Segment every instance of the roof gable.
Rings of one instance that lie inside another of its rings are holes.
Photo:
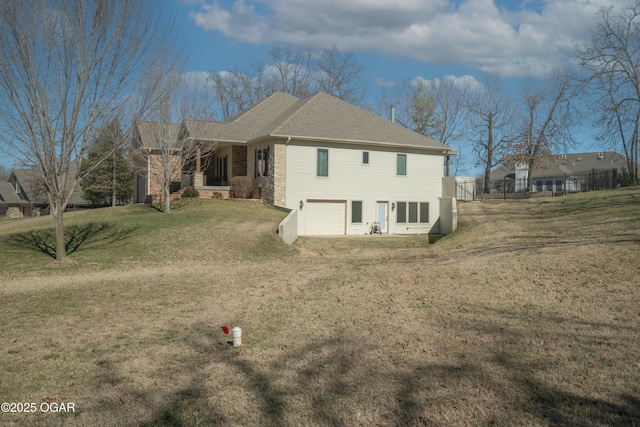
[[[0,202],[3,202],[7,204],[28,204],[28,202],[20,200],[20,199],[16,193],[14,187],[8,182],[0,181]]]

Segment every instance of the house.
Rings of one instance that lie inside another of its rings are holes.
[[[189,141],[217,145],[215,153],[197,162],[188,182],[200,190],[226,191],[234,176],[249,176],[254,179],[257,196],[269,204],[285,208],[296,215],[295,224],[298,235],[338,235],[367,234],[376,222],[382,233],[409,234],[440,232],[441,207],[445,158],[453,154],[451,148],[335,97],[319,92],[302,100],[285,93],[277,93],[229,120],[222,122],[184,121],[177,134]],[[152,155],[154,149],[144,136],[150,128],[161,124],[140,123],[136,146]],[[137,197],[138,201],[149,196],[157,184],[150,182],[151,174],[143,172],[137,175],[147,193]],[[442,204],[450,212],[452,204],[449,199]],[[147,156],[147,162],[150,166],[154,160]]]
[[[532,192],[573,192],[604,188],[613,188],[617,186],[618,175],[624,169],[628,169],[627,157],[614,152],[594,152],[588,153],[562,154],[543,159],[532,173]],[[528,166],[524,164],[508,164],[495,169],[491,172],[492,191],[501,192],[505,190],[509,192],[519,192],[527,190],[527,181],[529,174]]]
[[[12,169],[6,182],[0,182],[0,217],[15,218],[32,217],[49,214],[49,202],[45,192],[44,183],[38,172],[33,170],[25,169]],[[91,202],[86,201],[83,197],[82,188],[78,186],[73,193],[67,207],[68,210],[72,210],[91,207]],[[68,186],[70,189],[71,181],[77,172],[77,167],[73,166],[71,172]]]
[[[0,184],[0,218],[22,218],[26,216],[28,217],[32,216],[32,207],[31,203],[19,197],[11,183],[2,181]]]
[[[163,189],[162,146],[163,139],[173,142],[167,148],[172,155],[170,159],[172,163],[168,169],[171,175],[170,179],[172,192],[178,192],[181,187],[181,178],[180,151],[180,133],[182,126],[178,124],[163,124],[143,121],[137,123],[134,131],[133,144],[134,148],[133,157],[134,176],[133,183],[133,203],[142,203],[146,202],[148,197],[160,198],[163,193]]]

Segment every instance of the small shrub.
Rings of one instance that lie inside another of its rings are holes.
[[[623,167],[618,175],[618,181],[620,186],[623,187],[630,186],[634,184],[634,178],[631,174],[627,169]]]
[[[198,198],[199,196],[199,192],[195,189],[191,187],[187,187],[183,192],[182,191],[181,198]]]
[[[238,176],[232,178],[233,197],[243,199],[245,199],[249,197],[253,189],[254,185],[253,179],[247,176]]]
[[[215,199],[223,199],[223,197],[222,193],[218,192],[213,192],[212,194],[212,198]]]

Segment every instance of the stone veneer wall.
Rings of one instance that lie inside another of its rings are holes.
[[[248,176],[254,179],[254,191],[253,193],[256,198],[261,198],[265,204],[273,205],[275,203],[274,198],[274,165],[276,157],[274,147],[274,143],[261,143],[247,147],[247,164],[246,171]],[[268,177],[263,177],[255,178],[255,150],[261,148],[269,146],[269,152]]]
[[[275,143],[273,150],[273,162],[272,162],[274,169],[272,176],[274,196],[274,203],[275,205],[284,207],[286,202],[286,145],[282,143]]]

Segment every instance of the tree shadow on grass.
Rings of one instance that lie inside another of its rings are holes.
[[[126,239],[132,235],[137,229],[137,227],[121,227],[117,228],[108,223],[90,223],[79,226],[71,226],[65,227],[65,248],[68,255],[81,250],[101,248]],[[55,229],[45,229],[9,235],[5,241],[5,245],[42,253],[56,259],[55,238]]]
[[[262,355],[249,344],[238,349],[230,346],[226,337],[214,333],[210,325],[198,321],[186,328],[180,346],[186,357],[170,354],[157,359],[157,371],[173,381],[163,391],[122,382],[120,406],[117,399],[100,402],[94,410],[106,417],[110,414],[124,412],[125,418],[138,420],[125,425],[152,426],[228,425],[292,426],[303,425],[323,426],[364,425],[397,426],[502,425],[535,425],[589,427],[609,425],[640,425],[640,399],[628,388],[611,389],[604,396],[572,390],[565,380],[558,382],[550,380],[544,374],[556,369],[544,359],[523,357],[522,348],[532,337],[520,328],[489,321],[457,324],[455,335],[482,332],[497,338],[481,352],[470,352],[459,346],[448,361],[439,361],[387,348],[382,355],[376,344],[356,335],[343,334],[339,336],[317,338]],[[109,390],[121,377],[118,365],[101,363],[98,381]],[[574,334],[583,335],[580,341],[590,341],[590,332],[579,328],[584,325],[574,319],[551,317],[542,321],[568,323]],[[566,347],[569,337],[551,330],[541,330],[541,338]],[[499,313],[501,318],[513,319],[519,313]],[[614,344],[623,339],[612,336],[610,340]],[[373,361],[379,357],[387,359],[389,363]],[[616,326],[604,324],[598,327],[609,329]],[[228,396],[241,397],[238,402]]]

